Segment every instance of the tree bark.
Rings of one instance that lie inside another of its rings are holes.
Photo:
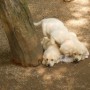
[[[23,66],[27,66],[31,65],[36,66],[39,64],[39,60],[42,59],[42,48],[40,42],[40,41],[36,32],[34,28],[34,26],[32,22],[33,22],[31,16],[31,15],[26,2],[24,1],[26,0],[0,0],[0,21],[3,29],[4,29],[8,39],[12,54],[13,58],[16,63],[19,63],[23,65]]]

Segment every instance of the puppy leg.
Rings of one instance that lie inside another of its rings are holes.
[[[55,41],[53,37],[51,35],[50,39],[52,44],[55,44]]]

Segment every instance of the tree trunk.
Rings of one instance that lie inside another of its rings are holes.
[[[26,0],[0,0],[0,21],[3,29],[4,29],[8,39],[10,46],[12,54],[14,61],[23,65],[23,66],[27,66],[31,65],[35,66],[39,64],[39,61],[42,57],[42,48],[36,32],[35,31],[32,21],[31,15],[26,2],[24,1]]]

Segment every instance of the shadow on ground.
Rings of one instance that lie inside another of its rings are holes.
[[[10,55],[10,51],[7,39],[4,32],[0,30],[0,90],[90,90],[90,61],[90,57],[87,59],[78,63],[72,63],[68,64],[62,63],[57,64],[53,67],[51,68],[40,65],[40,66],[33,68],[35,67],[30,67],[24,68],[19,66],[13,65],[10,61],[11,56]],[[86,44],[89,50],[90,50],[90,43],[89,45],[90,39],[90,29],[89,31],[90,25],[90,0],[74,0],[71,2],[63,2],[63,0],[28,0],[28,6],[32,14],[33,20],[35,21],[39,21],[44,18],[53,17],[58,18],[65,23],[69,30],[75,32],[78,36],[79,39]],[[42,38],[42,32],[40,27],[36,28],[40,38]]]

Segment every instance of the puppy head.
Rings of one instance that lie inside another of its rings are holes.
[[[47,66],[51,66],[51,68],[54,64],[59,62],[60,54],[58,47],[57,47],[53,45],[52,45],[50,46],[49,46],[47,50],[44,51],[42,64],[43,64]]]
[[[57,55],[59,56],[52,55],[51,56],[49,52],[48,54],[44,55],[43,54],[43,59],[42,64],[44,64],[44,65],[52,67],[54,64],[59,62],[59,57],[61,56]]]
[[[47,66],[52,67],[55,63],[56,62],[52,59],[43,59],[42,64],[46,65]]]
[[[50,58],[43,58],[42,64],[50,67],[54,66],[55,63],[59,63],[61,58],[60,57],[56,59]]]
[[[82,54],[74,53],[73,52],[73,57],[74,61],[78,61],[82,60]]]
[[[85,46],[86,45],[81,44],[77,50],[76,49],[76,53],[73,54],[75,60],[79,60],[77,61],[84,60],[86,58],[88,58],[89,54],[89,52]]]
[[[61,46],[60,51],[66,56],[71,56],[75,59],[74,60],[78,61],[82,60],[86,58],[88,58],[89,54],[88,50],[87,49],[84,44],[79,41],[75,40],[77,41],[69,40],[68,40],[63,44]]]

